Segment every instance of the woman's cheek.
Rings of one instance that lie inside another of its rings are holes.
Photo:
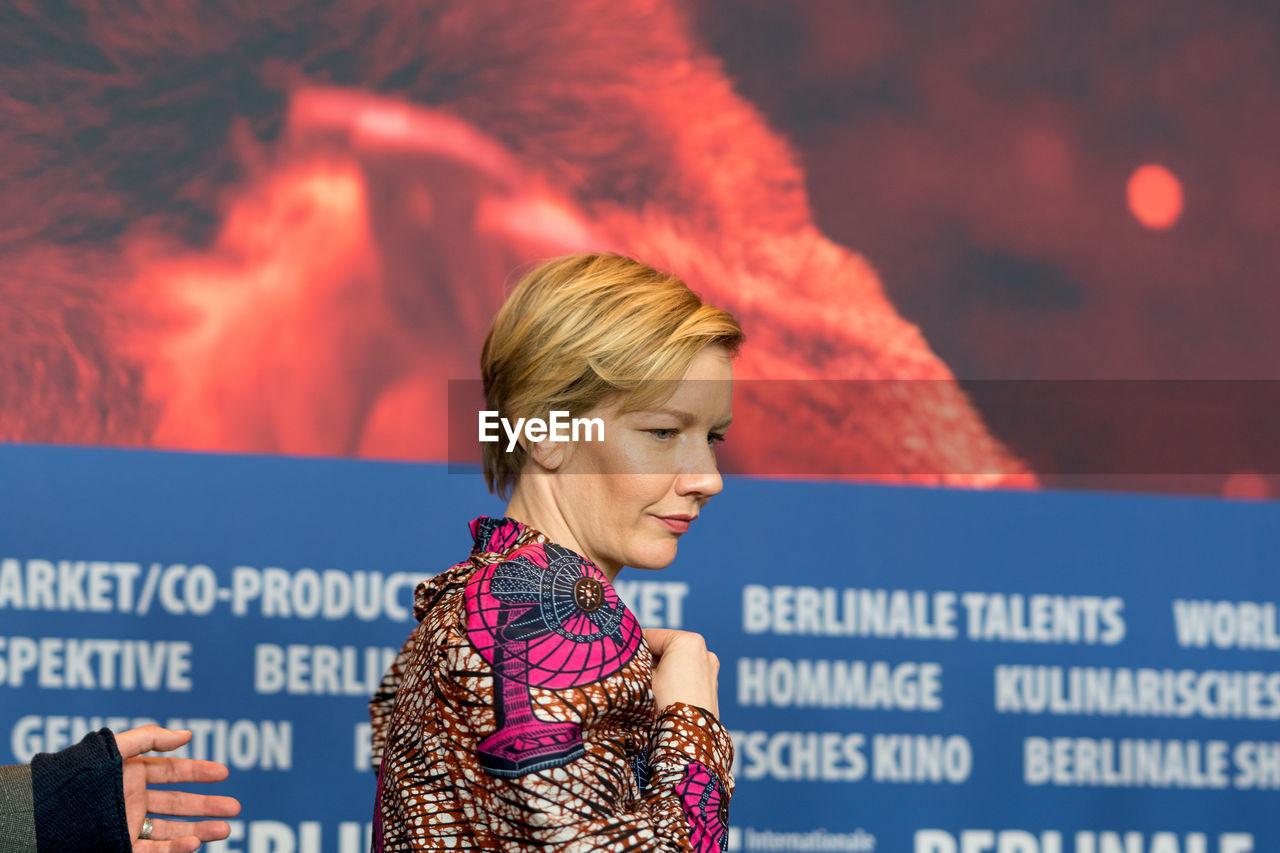
[[[621,476],[657,472],[663,465],[662,443],[646,435],[648,442],[629,437],[621,442],[617,448],[616,458],[617,464],[616,469]]]

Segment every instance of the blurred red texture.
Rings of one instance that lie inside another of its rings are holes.
[[[749,335],[738,373],[748,378],[927,379],[915,394],[867,401],[841,418],[769,400],[761,421],[786,426],[733,436],[738,468],[764,474],[792,470],[794,454],[864,460],[893,479],[973,485],[1033,482],[987,429],[946,363],[965,379],[1268,376],[1276,360],[1260,275],[1239,274],[1248,262],[1274,270],[1273,164],[1258,166],[1280,128],[1266,34],[1276,28],[1243,5],[1159,16],[1156,3],[1097,8],[1105,27],[1071,5],[989,1],[967,12],[890,4],[485,3],[281,2],[260,4],[18,4],[0,24],[0,208],[0,322],[8,336],[0,361],[0,439],[443,460],[446,380],[472,377],[488,320],[522,267],[564,251],[617,250],[677,272],[708,299],[738,313]],[[1195,197],[1172,243],[1137,227],[1123,204],[1123,182],[1140,163],[1168,162]],[[1207,304],[1204,281],[1232,281]],[[1247,129],[1223,120],[1248,115]]]

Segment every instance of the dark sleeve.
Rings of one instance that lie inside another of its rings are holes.
[[[131,847],[124,802],[122,778],[122,761],[111,730],[105,729],[87,734],[80,743],[53,754],[38,753],[31,762],[31,774],[38,851],[85,851],[89,853],[128,853]]]
[[[26,765],[0,766],[0,851],[7,853],[36,853],[36,843],[33,814],[30,768]]]

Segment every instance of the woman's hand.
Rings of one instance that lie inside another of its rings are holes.
[[[151,840],[139,839],[144,818],[153,813],[181,816],[210,817],[230,817],[239,813],[240,803],[232,797],[150,790],[149,784],[223,781],[228,775],[227,767],[217,762],[142,755],[152,750],[167,751],[175,749],[190,741],[191,732],[170,730],[151,725],[125,731],[115,736],[117,747],[123,760],[123,788],[128,826],[135,853],[189,853],[196,850],[202,842],[223,839],[229,835],[230,827],[225,821],[186,822],[154,819]]]
[[[718,718],[718,681],[719,661],[715,654],[707,650],[704,638],[698,633],[668,629],[644,629],[644,637],[655,659],[652,682],[656,708],[660,712],[673,702],[682,702],[700,707],[710,712]]]

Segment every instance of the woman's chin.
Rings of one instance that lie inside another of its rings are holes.
[[[644,570],[659,570],[667,568],[676,557],[676,542],[669,542],[647,548],[638,553],[631,555],[631,560],[625,563],[628,567]]]

